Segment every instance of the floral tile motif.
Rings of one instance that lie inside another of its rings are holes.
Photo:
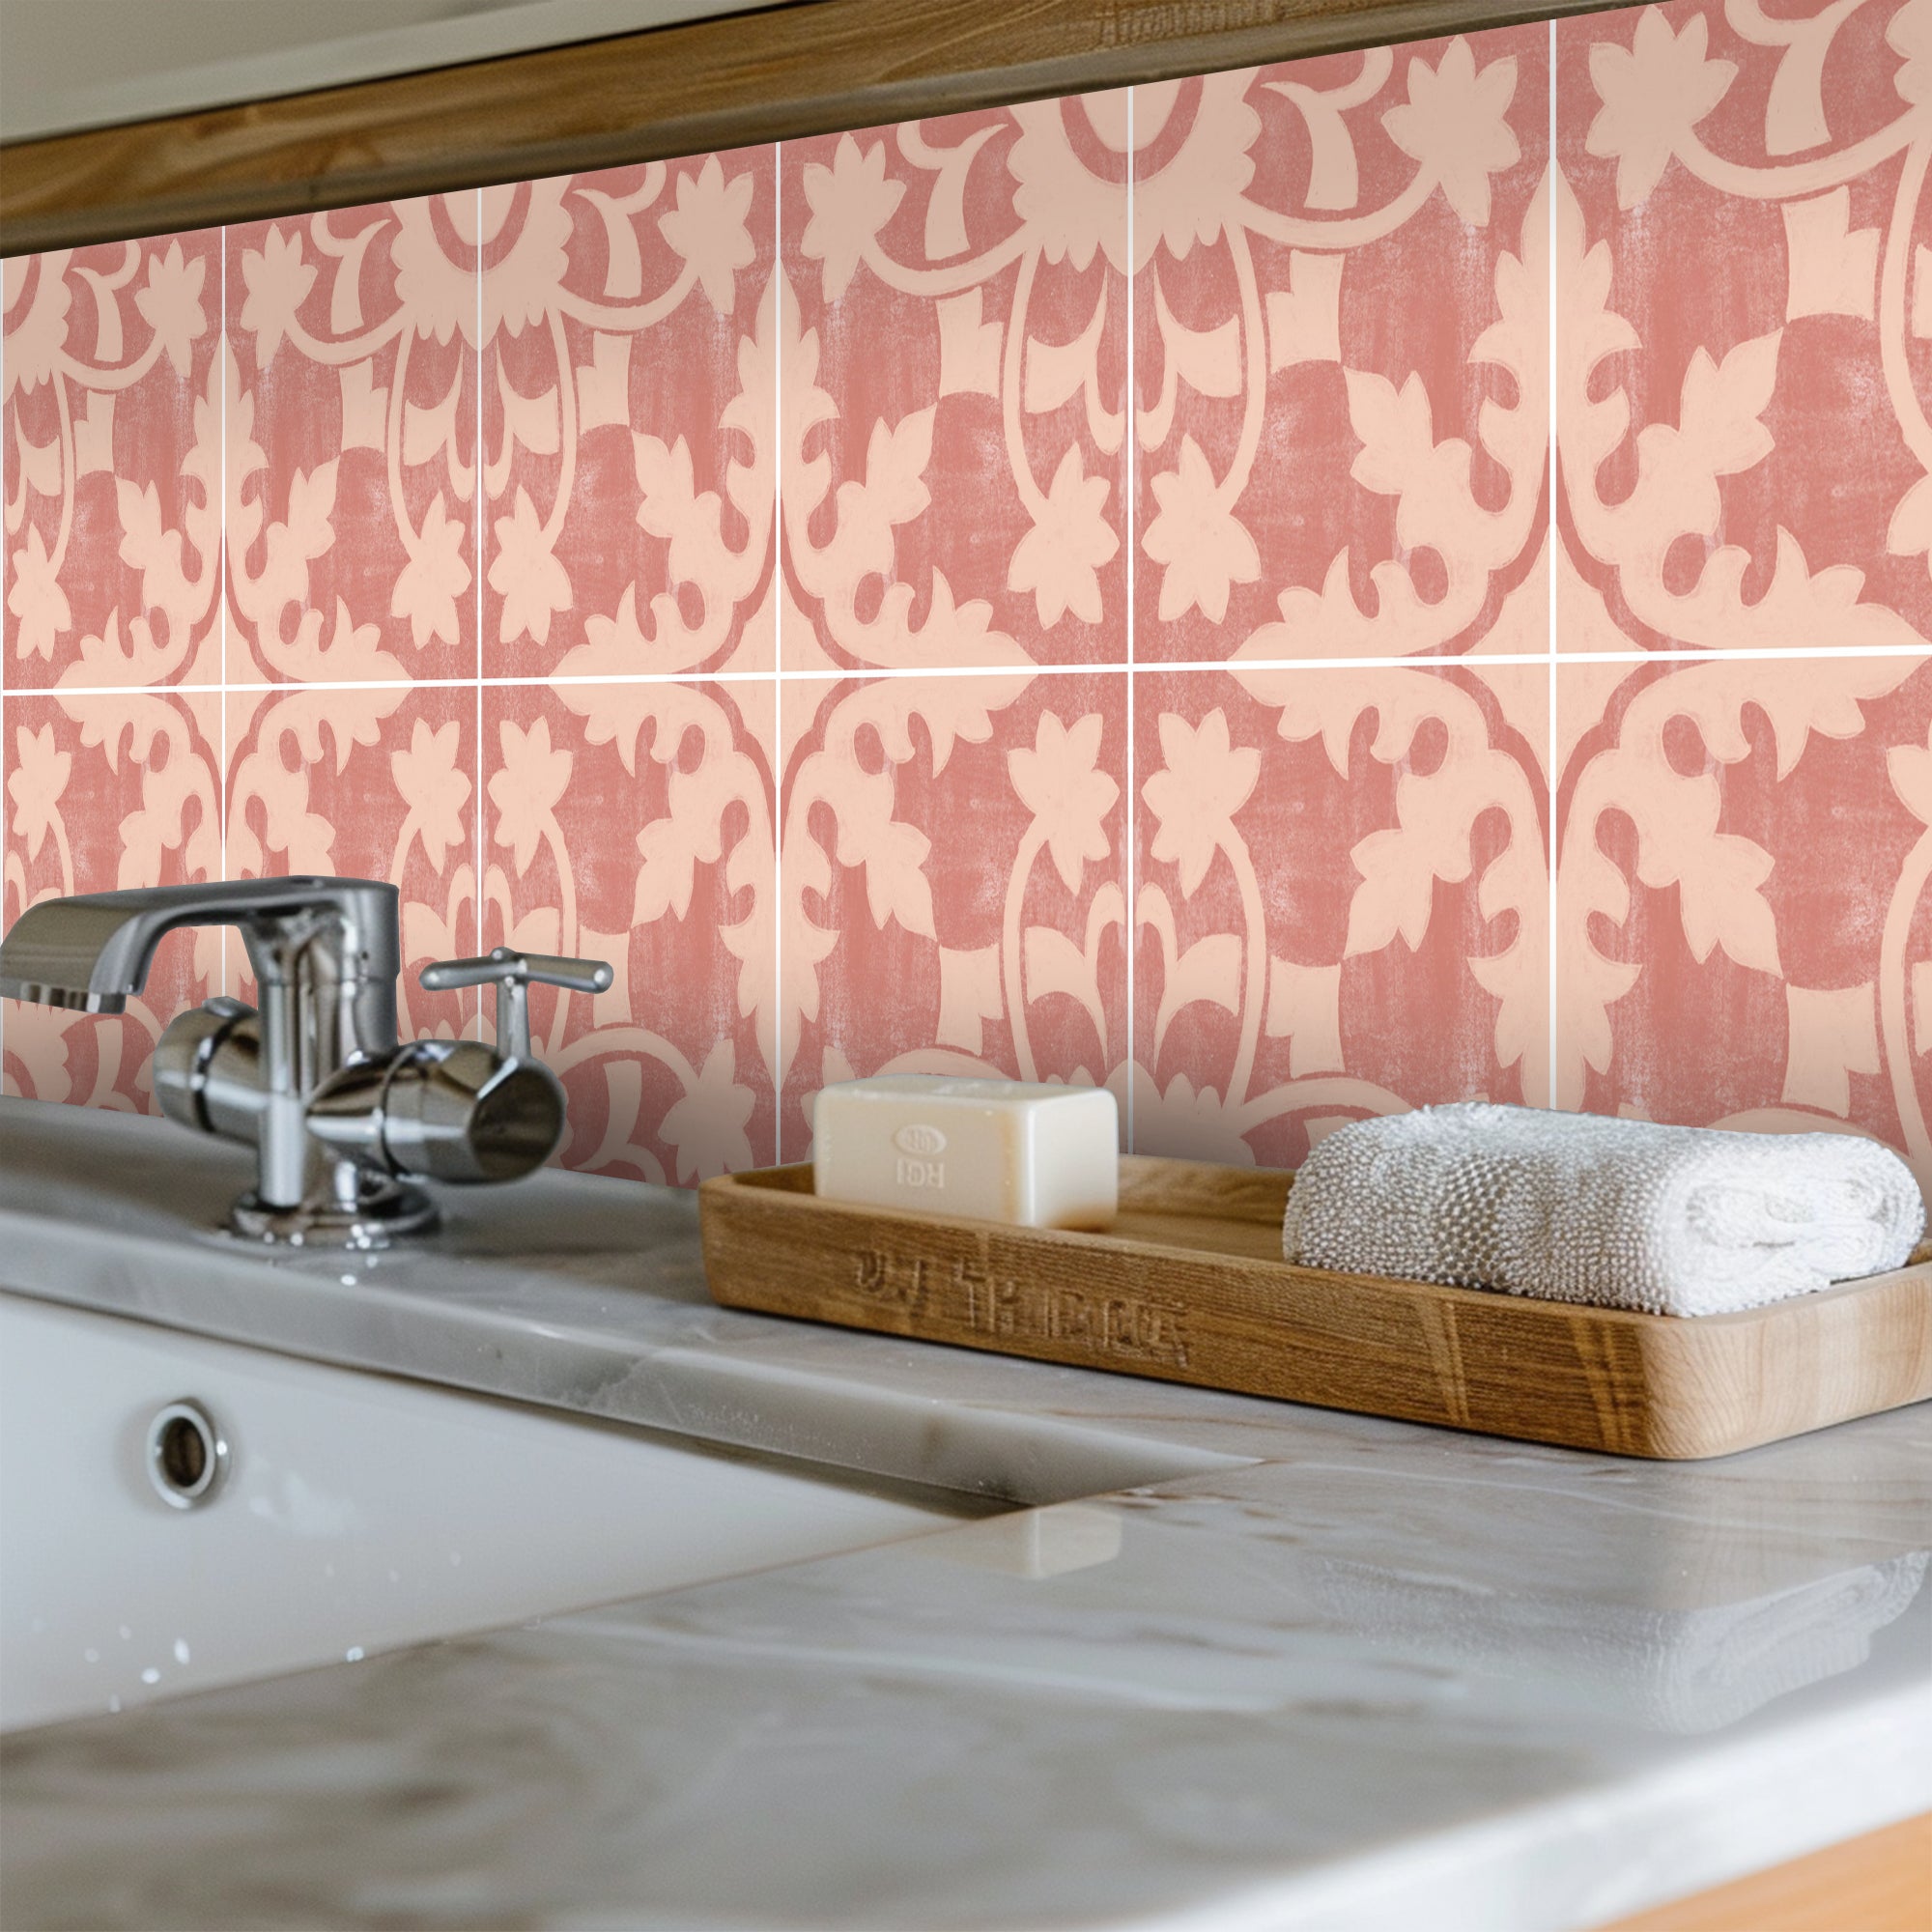
[[[400,888],[404,969],[398,982],[398,1026],[402,1037],[463,1032],[477,1004],[474,992],[428,994],[415,982],[421,967],[438,958],[473,956],[477,950],[475,695],[462,688],[390,686],[385,688],[280,690],[261,687],[228,695],[227,874],[235,878],[308,873],[386,879]],[[254,998],[239,947],[231,954],[240,993]]]
[[[1566,760],[1559,795],[1560,858],[1557,884],[1557,1104],[1671,1122],[1784,1131],[1854,1128],[1903,1150],[1925,1183],[1932,1182],[1932,662],[1848,655],[1794,661],[1717,659],[1671,666],[1558,668],[1559,730]]]
[[[226,519],[230,636],[227,677],[234,684],[463,677],[476,673],[474,524],[479,195],[469,191],[227,229]]]
[[[486,689],[484,696],[485,944],[610,960],[616,975],[610,992],[594,997],[532,989],[531,1011],[535,1048],[566,1084],[572,1127],[561,1156],[567,1166],[675,1184],[774,1161],[776,1040],[773,684],[765,680]]]
[[[1543,1104],[1548,1094],[1547,669],[1516,664],[1440,670],[1391,666],[1145,673],[1136,678],[1136,990],[1133,1129],[1136,1151],[1293,1168],[1321,1134],[1348,1120],[1473,1096]]]
[[[1141,1150],[1290,1166],[1343,1119],[1472,1094],[1702,1123],[1871,1132],[1932,1167],[1932,248],[1924,0],[1842,0],[1773,15],[1751,0],[1677,0],[1560,24],[1551,170],[1549,28],[1532,26],[594,174],[6,262],[0,440],[5,922],[49,893],[309,869],[392,878],[403,895],[405,1032],[491,1031],[487,1001],[420,992],[421,965],[500,942],[611,959],[611,994],[533,998],[538,1043],[571,1092],[570,1165],[672,1182],[809,1152],[811,1097],[826,1080],[906,1066],[1112,1084]],[[7,1007],[7,1091],[148,1108],[147,1051],[168,1016],[213,990],[249,991],[241,948],[217,931],[167,940],[147,994],[119,1021]],[[1559,471],[1548,476],[1552,276]]]
[[[31,903],[72,894],[216,879],[222,875],[218,695],[142,693],[109,696],[9,696],[5,711],[6,815],[4,922],[9,926]],[[161,1030],[176,1013],[223,988],[222,934],[207,928],[171,934],[159,943],[146,987],[121,1016],[101,1016],[4,1002],[5,1092],[16,1095],[154,1112],[148,1058]]]
[[[1133,227],[1137,558],[1134,657],[1139,661],[1377,657],[1547,649],[1548,32],[1542,24],[1139,87],[1133,92]]]
[[[660,674],[773,668],[777,292],[774,281],[776,150],[765,147],[481,190],[484,470],[487,516],[483,662],[487,673],[503,676]]]
[[[1126,1055],[1125,865],[1127,676],[1123,673],[789,681],[783,688],[785,764],[781,855],[782,1158],[808,1156],[810,1097],[827,1082],[888,1071],[932,1071],[1090,1083],[1114,1083]]]
[[[1122,664],[1127,658],[1125,520],[1127,96],[1120,91],[785,143],[781,149],[781,254],[786,306],[780,320],[786,590],[809,621],[785,627],[786,668],[893,668],[936,669],[1029,663]]]
[[[1675,0],[1564,21],[1558,29],[1557,389],[1562,554],[1559,625],[1565,649],[1879,647],[1932,640],[1932,226],[1922,124],[1932,72],[1920,0],[1884,0],[1766,13],[1754,0]]]
[[[14,690],[52,686],[141,686],[219,681],[220,411],[216,352],[221,328],[219,230],[6,259],[4,266],[4,406],[0,406],[0,471],[4,471],[6,652],[0,682]]]

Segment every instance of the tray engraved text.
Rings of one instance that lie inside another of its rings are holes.
[[[952,1321],[993,1339],[1067,1344],[1137,1363],[1159,1362],[1184,1369],[1190,1359],[1185,1308],[1177,1303],[1137,1294],[1094,1293],[1065,1285],[1025,1280],[992,1271],[977,1261],[867,1246],[851,1252],[851,1285],[868,1304]]]

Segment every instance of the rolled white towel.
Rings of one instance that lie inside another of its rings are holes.
[[[1904,1264],[1925,1228],[1925,1208],[1911,1171],[1896,1154],[1869,1140],[1841,1134],[1766,1135],[1720,1131],[1474,1102],[1353,1122],[1324,1138],[1298,1171],[1286,1207],[1284,1256],[1308,1265],[1667,1315],[1696,1316],[1746,1310]]]

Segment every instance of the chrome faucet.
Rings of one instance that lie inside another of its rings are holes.
[[[171,1022],[153,1054],[155,1088],[161,1110],[178,1123],[257,1147],[257,1182],[230,1210],[231,1231],[271,1244],[376,1247],[435,1226],[438,1209],[418,1181],[482,1182],[514,1179],[541,1166],[561,1139],[566,1107],[560,1083],[530,1052],[525,1000],[533,980],[596,993],[612,983],[607,963],[497,951],[484,959],[439,962],[421,975],[428,989],[497,982],[499,1052],[468,1040],[397,1041],[395,984],[401,962],[398,892],[388,884],[357,879],[298,877],[124,891],[42,901],[19,916],[0,946],[0,995],[96,1013],[118,1013],[144,985],[158,940],[179,925],[233,924],[241,930],[262,1002],[260,1011],[221,996]]]

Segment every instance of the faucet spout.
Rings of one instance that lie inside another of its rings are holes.
[[[137,889],[42,901],[23,912],[0,944],[0,996],[96,1013],[122,1013],[128,997],[142,990],[160,937],[182,925],[233,924],[242,931],[256,978],[265,987],[288,982],[291,967],[288,941],[298,924],[330,925],[333,975],[352,993],[354,1044],[367,1051],[394,1043],[394,982],[400,969],[398,895],[394,886],[357,879],[295,877]]]

